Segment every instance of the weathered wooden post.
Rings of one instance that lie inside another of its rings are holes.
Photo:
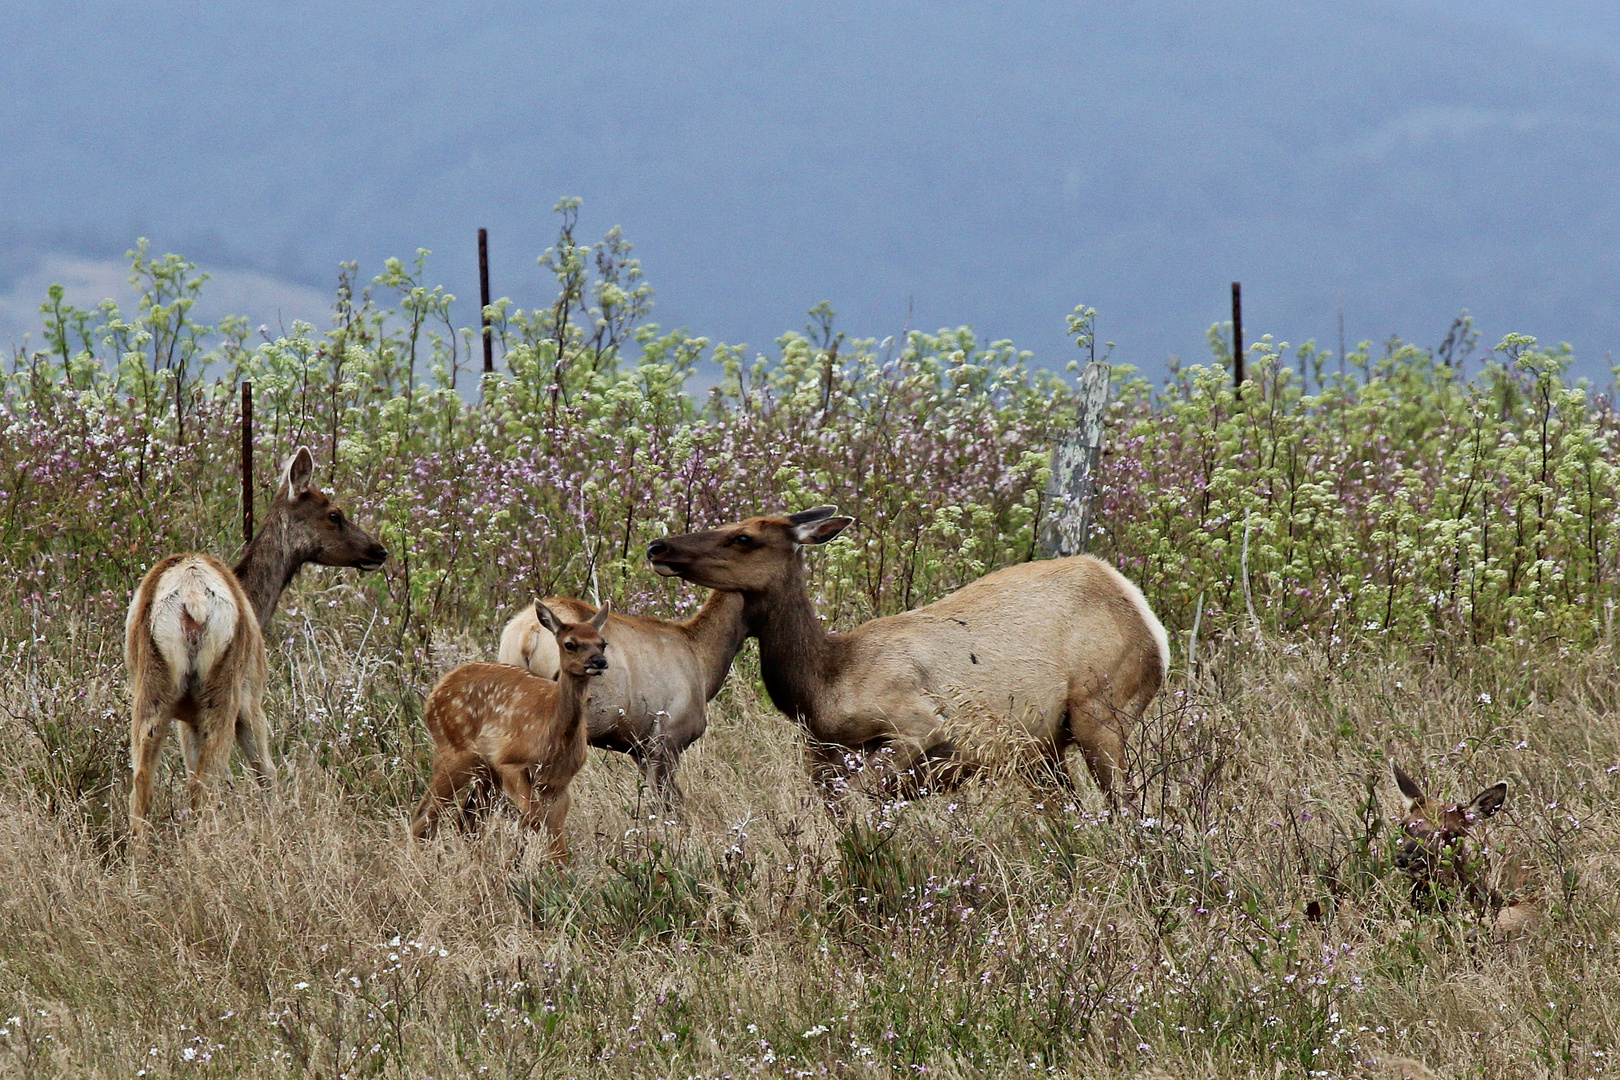
[[[491,302],[489,278],[487,232],[487,228],[478,228],[478,253],[481,303],[481,318],[484,370],[485,375],[493,373],[492,333],[487,310]]]
[[[1087,364],[1079,379],[1079,412],[1075,429],[1053,448],[1051,470],[1047,491],[1048,514],[1042,528],[1041,547],[1045,557],[1062,557],[1084,553],[1087,549],[1092,517],[1095,480],[1100,460],[1103,426],[1109,395],[1111,368],[1105,363],[1093,361]]]
[[[245,545],[252,542],[254,528],[253,446],[252,425],[252,397],[251,382],[244,380],[241,384],[241,464],[243,541]]]

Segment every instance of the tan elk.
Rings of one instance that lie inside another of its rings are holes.
[[[388,552],[312,485],[315,462],[308,448],[300,448],[288,461],[263,525],[233,569],[208,554],[171,555],[151,568],[136,591],[126,617],[126,657],[132,706],[131,751],[133,775],[129,806],[132,835],[138,843],[145,837],[153,778],[172,723],[178,719],[193,812],[202,806],[207,784],[226,768],[233,737],[261,782],[274,779],[262,702],[267,673],[263,634],[283,592],[305,563],[378,569]]]
[[[708,702],[718,693],[748,632],[742,618],[743,600],[738,593],[712,592],[700,610],[685,622],[612,613],[603,630],[608,640],[609,669],[593,687],[587,709],[589,745],[627,753],[636,759],[648,784],[665,810],[675,810],[684,799],[674,775],[682,752],[706,732]],[[554,636],[543,631],[536,602],[511,619],[502,632],[498,660],[526,668],[540,676],[555,679],[559,670],[559,655]],[[580,622],[592,618],[597,609],[581,600],[548,597],[542,604],[564,619]]]
[[[562,660],[557,682],[513,665],[477,662],[460,665],[442,677],[428,696],[423,715],[434,744],[431,778],[410,826],[413,837],[426,839],[444,808],[458,802],[465,786],[482,777],[495,779],[531,829],[548,831],[556,860],[566,861],[568,856],[564,825],[570,802],[568,786],[587,756],[585,709],[592,681],[609,668],[602,631],[610,613],[606,607],[582,622],[564,622],[543,604],[536,604],[540,624],[550,631]]]
[[[1411,880],[1413,901],[1417,906],[1444,909],[1459,897],[1482,916],[1488,915],[1492,928],[1506,934],[1527,927],[1539,917],[1539,907],[1534,899],[1515,894],[1523,885],[1523,870],[1514,859],[1493,859],[1493,853],[1476,830],[1501,810],[1508,788],[1503,781],[1483,790],[1467,804],[1447,804],[1425,794],[1420,786],[1392,761],[1394,776],[1404,802],[1399,849],[1395,860],[1397,868]]]
[[[810,603],[800,547],[829,542],[853,521],[825,506],[785,516],[766,516],[653,542],[647,551],[656,571],[709,587],[743,593],[746,628],[759,640],[761,671],[768,692],[780,711],[806,725],[812,741],[808,764],[830,802],[851,761],[858,764],[880,749],[892,753],[890,789],[905,791],[948,785],[974,765],[953,737],[953,717],[970,711],[1005,719],[990,735],[1001,744],[1034,743],[1061,776],[1066,748],[1077,744],[1100,787],[1112,796],[1121,773],[1125,735],[1161,687],[1168,668],[1167,636],[1138,589],[1110,566],[1085,555],[1016,565],[993,572],[926,607],[865,623],[844,634],[826,634]]]

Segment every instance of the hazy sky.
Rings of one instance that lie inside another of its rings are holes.
[[[1620,4],[1433,0],[1044,3],[577,5],[521,3],[43,3],[15,0],[0,11],[0,146],[0,343],[33,332],[46,285],[61,280],[82,304],[123,289],[119,257],[138,235],[193,257],[214,275],[204,313],[237,310],[268,324],[323,316],[340,259],[376,273],[384,257],[434,248],[429,275],[466,300],[476,295],[473,233],[490,227],[495,291],[527,306],[550,299],[535,259],[555,232],[549,209],[564,194],[584,198],[583,235],[622,225],[657,292],[657,321],[762,350],[825,299],[857,337],[970,322],[987,338],[1009,337],[1054,366],[1070,358],[1063,317],[1079,301],[1094,305],[1119,358],[1158,372],[1170,354],[1201,360],[1205,329],[1226,315],[1230,280],[1245,281],[1247,333],[1335,346],[1341,308],[1351,341],[1400,335],[1433,346],[1459,309],[1471,310],[1491,343],[1513,329],[1575,344],[1584,372],[1607,379],[1604,356],[1620,342]]]

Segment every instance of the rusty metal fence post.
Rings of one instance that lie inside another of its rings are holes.
[[[241,384],[241,463],[243,546],[252,542],[254,530],[253,442],[252,427],[252,382],[244,380]]]
[[[1234,389],[1240,391],[1245,379],[1245,360],[1243,338],[1241,296],[1241,283],[1235,280],[1231,285],[1232,316],[1233,328],[1233,363]]]
[[[488,236],[486,228],[478,228],[478,253],[481,303],[481,328],[483,348],[484,373],[487,375],[493,372],[493,357],[491,328],[487,310],[491,302],[490,291],[488,257]]]

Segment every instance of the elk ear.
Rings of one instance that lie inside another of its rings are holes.
[[[1482,820],[1493,816],[1500,810],[1505,801],[1506,787],[1505,781],[1499,783],[1479,793],[1464,810],[1471,820]]]
[[[823,544],[834,538],[853,522],[853,518],[845,516],[830,516],[806,523],[793,525],[791,533],[795,542],[802,545],[811,544]]]
[[[796,526],[803,525],[829,518],[837,513],[837,506],[828,504],[800,511],[788,516],[789,522]]]
[[[562,624],[555,614],[538,598],[534,603],[535,612],[541,626],[548,631],[554,634],[559,632]]]
[[[1399,789],[1406,800],[1406,808],[1409,813],[1414,805],[1425,797],[1420,787],[1401,769],[1399,765],[1392,762],[1393,773]]]
[[[284,468],[283,484],[289,500],[294,500],[309,490],[315,469],[315,462],[311,451],[306,447],[300,447],[288,460]]]
[[[604,626],[611,612],[611,602],[602,605],[589,621],[592,626],[600,633]]]

